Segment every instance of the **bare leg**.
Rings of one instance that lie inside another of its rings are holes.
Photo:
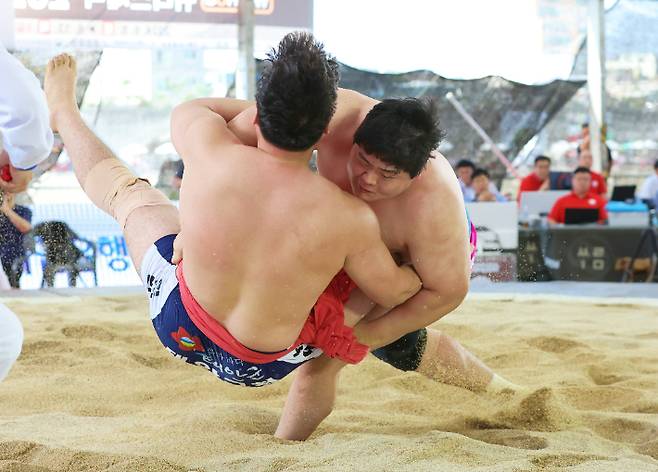
[[[427,328],[427,339],[417,372],[433,380],[450,385],[468,389],[477,392],[495,392],[505,389],[518,390],[520,387],[508,381],[496,374],[479,359],[465,348],[456,340],[437,330]],[[365,319],[375,319],[386,313],[368,299],[360,290],[356,289],[352,294],[345,306],[346,322],[349,314],[353,320],[357,320],[365,315]]]
[[[307,439],[315,430],[320,423],[331,413],[335,401],[339,372],[346,364],[339,360],[329,358],[324,355],[306,363],[298,368],[285,402],[284,409],[274,436],[282,439],[295,440],[301,441]]]
[[[437,330],[427,328],[427,344],[417,371],[428,378],[450,385],[456,386],[479,392],[483,391],[496,392],[505,389],[518,390],[518,386],[497,375],[479,359],[465,348],[457,341],[449,336]]]
[[[77,178],[83,188],[90,170],[103,160],[110,159],[120,162],[107,146],[88,128],[82,119],[75,100],[76,62],[71,56],[63,54],[51,59],[47,67],[44,87],[51,115],[51,126],[59,132],[72,163]],[[127,220],[124,235],[135,267],[139,270],[144,253],[155,241],[165,235],[178,233],[180,229],[178,211],[174,205],[168,206],[152,206],[139,208],[132,212]],[[156,188],[144,191],[159,192]]]
[[[285,402],[284,408],[275,434],[277,438],[292,440],[305,440],[314,432],[317,427],[331,412],[335,402],[339,373],[346,363],[338,359],[333,359],[323,355],[304,364],[297,369]],[[373,304],[356,288],[344,310],[344,325],[352,327],[357,324],[363,316]]]

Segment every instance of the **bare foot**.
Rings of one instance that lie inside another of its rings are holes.
[[[44,83],[44,88],[50,113],[50,120],[52,129],[57,131],[57,120],[59,115],[63,112],[78,111],[75,95],[76,77],[76,62],[74,58],[67,54],[61,54],[51,59],[47,66]]]

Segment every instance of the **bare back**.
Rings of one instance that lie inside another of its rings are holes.
[[[287,349],[298,337],[315,303],[342,267],[362,291],[378,304],[391,307],[404,302],[421,288],[420,279],[410,267],[398,267],[382,241],[376,216],[365,203],[346,193],[308,168],[311,150],[292,152],[277,148],[260,137],[258,148],[243,145],[227,126],[226,120],[213,109],[224,99],[197,99],[180,105],[172,112],[171,127],[172,141],[185,164],[180,206],[182,243],[185,248],[183,270],[190,291],[203,308],[229,331],[239,342],[252,349],[269,352]]]
[[[252,348],[267,351],[281,350],[294,342],[316,300],[334,276],[343,266],[348,250],[346,224],[350,224],[356,201],[303,166],[280,161],[257,149],[236,145],[222,150],[222,156],[206,156],[204,166],[187,166],[180,202],[182,231],[185,239],[185,276],[192,292],[203,307],[216,318],[240,341]]]

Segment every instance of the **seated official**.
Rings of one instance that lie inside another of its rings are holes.
[[[519,201],[522,193],[532,191],[543,191],[550,190],[550,172],[551,160],[548,156],[540,155],[535,158],[534,163],[533,172],[522,179],[520,185],[517,198]]]
[[[475,193],[472,187],[472,177],[476,169],[475,165],[472,161],[465,159],[461,159],[455,167],[455,172],[458,179],[465,203],[471,202],[475,201]]]
[[[495,186],[491,184],[489,173],[484,169],[476,169],[471,178],[471,185],[475,196],[473,201],[480,202],[506,202],[507,200],[504,196],[499,193]]]
[[[637,191],[636,196],[638,199],[646,201],[653,203],[654,207],[658,207],[658,159],[654,163],[654,173],[645,179],[639,190]]]
[[[572,192],[558,199],[552,208],[548,216],[548,222],[552,224],[565,224],[565,214],[567,209],[597,209],[599,213],[598,223],[605,223],[608,217],[605,207],[607,202],[604,198],[597,194],[590,191],[591,179],[591,171],[585,167],[578,167],[574,172],[572,180]]]
[[[578,168],[587,168],[590,172],[591,182],[590,192],[597,194],[604,197],[607,193],[607,187],[605,178],[600,174],[591,170],[593,159],[590,149],[580,149],[578,156]]]

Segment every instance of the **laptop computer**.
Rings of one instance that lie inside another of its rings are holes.
[[[622,186],[615,186],[612,193],[611,201],[634,202],[635,198],[636,185],[624,185]]]
[[[570,190],[572,187],[572,180],[573,174],[572,172],[558,171],[551,171],[549,175],[550,190]]]
[[[547,216],[550,212],[557,199],[570,193],[570,191],[560,190],[558,191],[541,191],[525,192],[521,193],[519,205],[520,214],[525,215],[529,218],[534,217],[540,217]]]
[[[590,209],[570,208],[565,209],[565,225],[576,224],[583,224],[596,223],[599,219],[599,209]]]

